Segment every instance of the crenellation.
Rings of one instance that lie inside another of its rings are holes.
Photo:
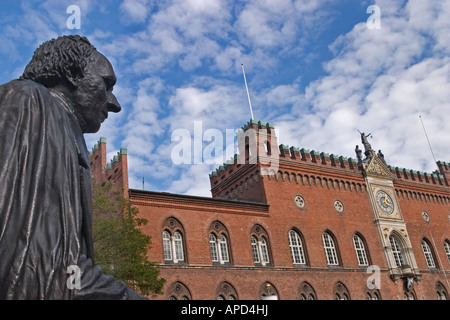
[[[93,178],[96,182],[102,184],[107,182],[105,181],[112,181],[116,187],[123,190],[125,197],[128,197],[128,177],[127,154],[127,148],[121,148],[108,163],[106,157],[106,138],[101,137],[90,153],[90,159],[91,173]]]
[[[320,161],[320,153],[314,150],[312,150],[310,154],[311,156],[311,162],[316,163],[320,163],[321,159]]]
[[[321,162],[323,165],[327,165],[327,166],[331,165],[330,156],[328,153],[321,152],[320,154]]]

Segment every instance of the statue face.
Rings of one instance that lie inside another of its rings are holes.
[[[70,92],[67,96],[74,106],[76,116],[84,133],[96,133],[100,128],[101,124],[108,116],[108,112],[119,112],[121,107],[116,98],[112,93],[113,87],[116,82],[116,77],[113,69],[108,59],[96,50],[92,55],[91,59],[84,72],[84,78],[75,79],[76,89]]]

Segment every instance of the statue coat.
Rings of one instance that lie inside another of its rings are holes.
[[[127,288],[124,283],[104,274],[99,266],[95,266],[94,259],[92,229],[92,192],[89,156],[81,129],[69,104],[58,94],[35,82],[28,80],[14,80],[0,87],[0,299],[137,299],[142,297]],[[81,272],[80,289],[75,289],[66,283],[71,274],[67,272],[69,266],[77,266]]]

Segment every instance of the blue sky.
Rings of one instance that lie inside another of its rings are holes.
[[[356,143],[361,146],[358,130],[372,133],[371,145],[382,150],[389,165],[430,172],[436,169],[420,121],[421,115],[438,161],[450,161],[449,141],[450,123],[450,1],[361,1],[357,0],[335,1],[280,0],[234,1],[206,0],[154,1],[146,0],[100,1],[29,0],[25,1],[0,1],[0,83],[5,83],[20,76],[38,44],[63,34],[80,34],[86,36],[97,49],[108,57],[114,66],[118,79],[114,92],[123,108],[122,113],[110,115],[98,133],[85,135],[89,150],[102,135],[107,138],[109,159],[122,147],[128,148],[130,187],[140,189],[145,177],[145,189],[203,196],[210,196],[209,173],[216,168],[216,164],[174,164],[170,155],[177,142],[170,140],[175,129],[187,129],[193,134],[194,122],[201,122],[203,131],[215,129],[225,134],[227,129],[239,129],[251,118],[241,68],[244,63],[255,120],[273,123],[278,130],[280,144],[352,157]],[[70,5],[78,5],[81,13],[81,29],[68,29],[66,8]],[[371,15],[365,12],[371,4],[380,7],[381,30],[368,28],[366,22]]]

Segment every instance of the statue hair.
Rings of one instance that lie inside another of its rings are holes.
[[[62,82],[66,82],[68,74],[73,79],[83,78],[84,70],[92,54],[96,49],[86,38],[78,35],[69,35],[67,36],[61,36],[43,43],[36,49],[32,58],[24,70],[23,75],[19,78],[32,80],[50,88]]]

